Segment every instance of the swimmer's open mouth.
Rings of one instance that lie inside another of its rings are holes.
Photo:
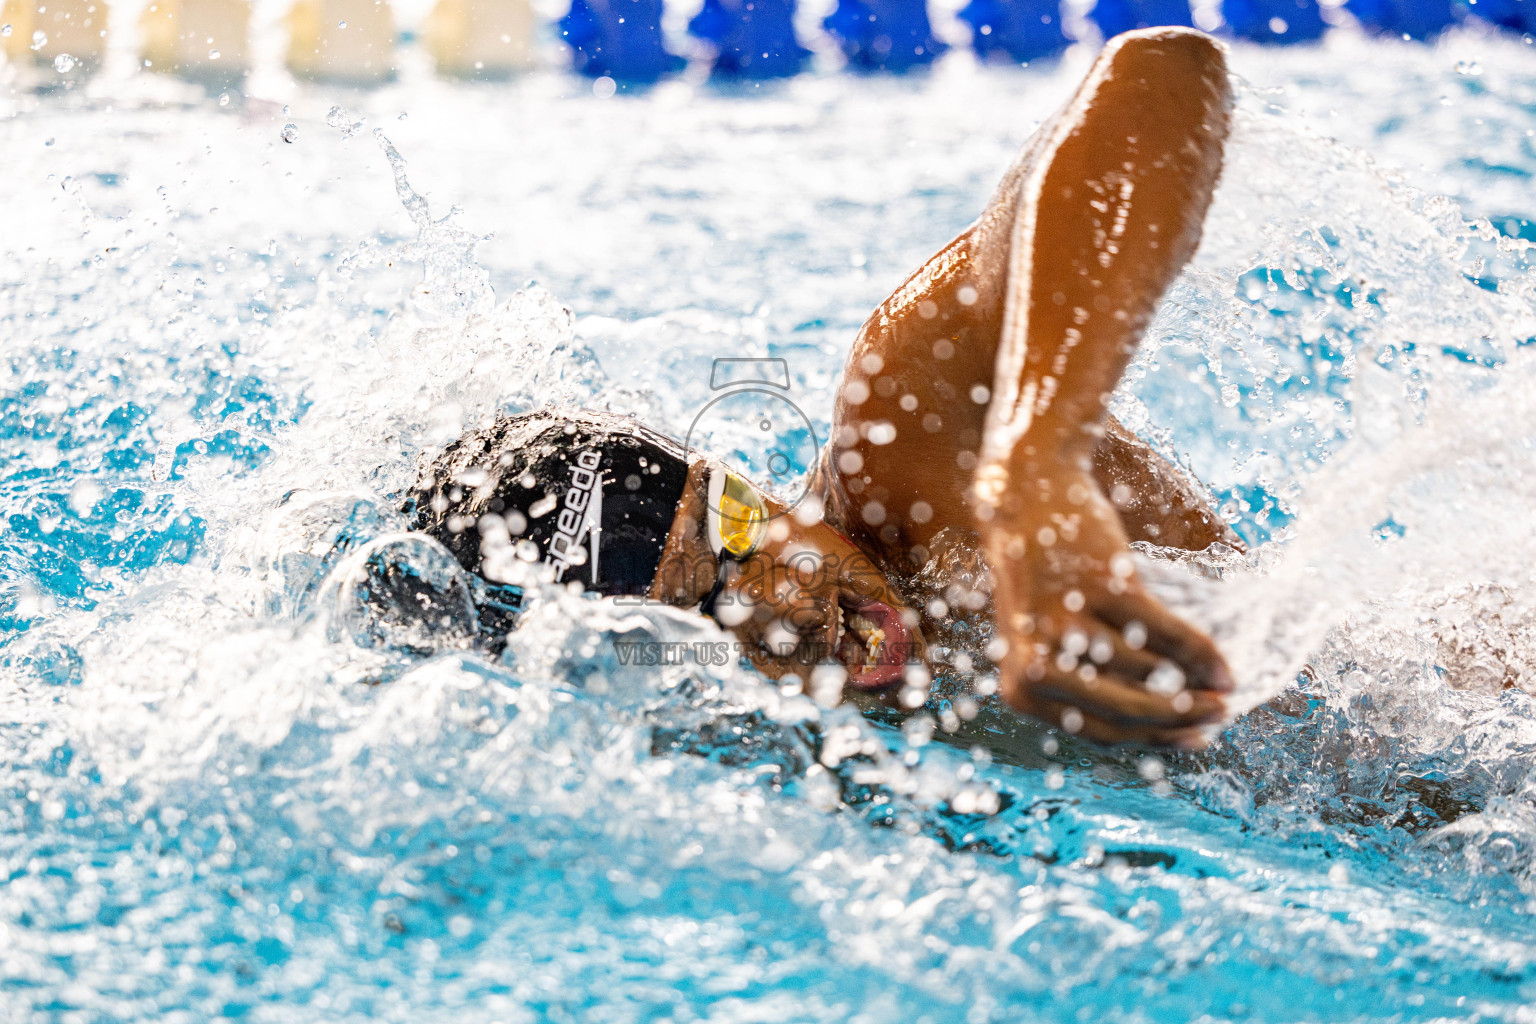
[[[914,655],[914,638],[898,610],[883,602],[845,596],[840,599],[836,655],[849,673],[849,682],[861,690],[880,690],[898,684],[903,680],[906,662]]]

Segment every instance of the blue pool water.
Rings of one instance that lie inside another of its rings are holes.
[[[428,634],[366,600],[369,565],[393,559],[451,593],[464,583],[427,548],[401,537],[397,504],[423,454],[499,409],[568,400],[634,412],[681,436],[710,395],[709,362],[720,355],[782,356],[798,403],[824,432],[841,353],[869,308],[975,214],[1017,146],[1080,80],[1087,56],[1032,70],[981,69],[960,53],[910,81],[809,75],[747,94],[677,82],[610,100],[555,72],[482,87],[413,78],[369,93],[311,87],[228,105],[135,76],[72,92],[0,96],[0,755],[0,1015],[5,1021],[1263,1021],[1536,1020],[1536,644],[1534,302],[1526,245],[1536,237],[1536,66],[1522,41],[1461,31],[1432,49],[1333,34],[1320,49],[1233,52],[1243,84],[1238,132],[1199,258],[1177,285],[1117,402],[1127,421],[1207,479],[1256,553],[1218,583],[1149,557],[1147,573],[1226,644],[1254,710],[1202,754],[1159,758],[1087,747],[949,690],[909,725],[822,707],[733,666],[624,666],[615,640],[717,640],[707,622],[543,592],[499,658],[473,648],[467,609]]]

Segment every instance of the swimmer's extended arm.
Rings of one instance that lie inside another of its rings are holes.
[[[1092,474],[1094,452],[1103,435],[1107,402],[1167,287],[1193,253],[1221,166],[1231,98],[1222,49],[1203,34],[1154,29],[1112,39],[1072,103],[1045,132],[1022,176],[1011,232],[1007,289],[992,392],[974,484],[977,521],[994,575],[998,632],[1009,644],[1001,663],[1004,695],[1015,707],[1103,741],[1197,742],[1194,727],[1219,718],[1231,679],[1210,639],[1169,613],[1143,590],[1131,564],[1122,520]],[[1145,683],[1162,657],[1180,667],[1189,689],[1153,693]]]
[[[834,434],[826,469],[831,500],[841,506],[841,524],[870,551],[883,551],[888,565],[899,573],[924,564],[942,533],[969,533],[976,523],[968,500],[996,376],[1011,278],[1013,234],[1027,180],[1039,168],[1054,130],[1066,118],[1083,114],[1071,106],[1036,133],[998,187],[982,216],[908,278],[867,320],[850,353],[834,412]],[[1104,418],[1104,433],[1094,453],[1093,473],[1101,489],[1110,494],[1121,484],[1120,518],[1130,538],[1196,552],[1220,542],[1239,548],[1241,543],[1212,509],[1201,487],[1109,416]],[[1169,66],[1158,70],[1168,88],[1179,90],[1182,76],[1225,75],[1220,52],[1205,36],[1172,28],[1153,35],[1193,38],[1213,52],[1214,66]],[[1118,44],[1100,62],[1110,59],[1125,60]],[[1218,130],[1224,127],[1225,110],[1218,105]],[[1148,45],[1142,32],[1132,49]],[[1147,297],[1154,305],[1163,285]],[[1169,261],[1176,272],[1184,255]],[[870,501],[880,509],[864,515]],[[1117,94],[1104,102],[1122,102]]]
[[[923,565],[936,548],[980,529],[1001,576],[994,601],[1002,632],[1017,641],[1003,667],[1013,706],[1056,722],[1068,706],[1079,709],[1086,733],[1102,740],[1180,741],[1215,702],[1193,696],[1187,713],[1140,687],[1153,661],[1142,653],[1124,655],[1091,689],[1030,678],[1053,660],[1069,618],[1089,633],[1117,624],[1133,606],[1151,633],[1150,644],[1175,656],[1193,680],[1220,684],[1225,672],[1205,639],[1166,614],[1128,579],[1121,594],[1107,594],[1109,563],[1131,537],[1196,551],[1234,538],[1185,476],[1105,415],[1101,399],[1112,390],[1162,293],[1192,252],[1220,165],[1230,99],[1222,50],[1206,36],[1182,29],[1137,32],[1110,42],[1072,104],[1034,135],[979,219],[902,284],[866,323],[850,354],[834,413],[834,436],[826,467],[828,500],[841,527],[898,573]],[[1114,602],[1099,612],[1039,614],[1072,589]],[[973,502],[979,455],[995,492],[991,521],[978,523]],[[1047,493],[1063,499],[1076,481],[1095,514],[1076,504],[1062,510],[1040,495],[1042,479]],[[1040,527],[1059,513],[1077,533],[1059,530],[1049,551],[1038,544]],[[1124,501],[1116,518],[1103,500],[1119,483]],[[999,421],[990,449],[982,450],[991,414]],[[1030,538],[1021,557],[1012,557],[1012,538]],[[1085,452],[1093,454],[1089,477],[1083,475]],[[1041,416],[1032,415],[1048,390]]]

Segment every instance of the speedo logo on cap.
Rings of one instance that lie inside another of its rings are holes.
[[[584,564],[590,565],[590,582],[595,585],[598,580],[598,552],[601,529],[602,501],[601,475],[598,471],[601,463],[600,451],[584,450],[578,454],[571,468],[570,486],[565,493],[556,522],[556,531],[550,542],[544,562],[554,566],[556,579],[563,580],[568,568]]]

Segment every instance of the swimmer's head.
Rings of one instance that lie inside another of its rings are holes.
[[[466,568],[493,582],[505,577],[495,562],[513,557],[550,565],[556,579],[607,595],[637,595],[711,614],[744,641],[743,651],[766,675],[827,678],[818,668],[840,662],[854,688],[880,691],[901,685],[908,665],[926,653],[916,613],[905,607],[895,588],[856,544],[806,509],[791,509],[723,466],[625,417],[595,412],[541,412],[507,417],[458,439],[437,458],[416,491],[417,526],[441,540]]]
[[[489,563],[497,553],[550,565],[558,582],[579,582],[584,588],[608,595],[635,595],[649,592],[686,482],[688,461],[683,447],[629,419],[608,414],[583,412],[566,414],[530,413],[500,419],[490,428],[463,435],[438,458],[417,490],[418,526],[440,539],[466,568],[494,580],[498,574]]]

